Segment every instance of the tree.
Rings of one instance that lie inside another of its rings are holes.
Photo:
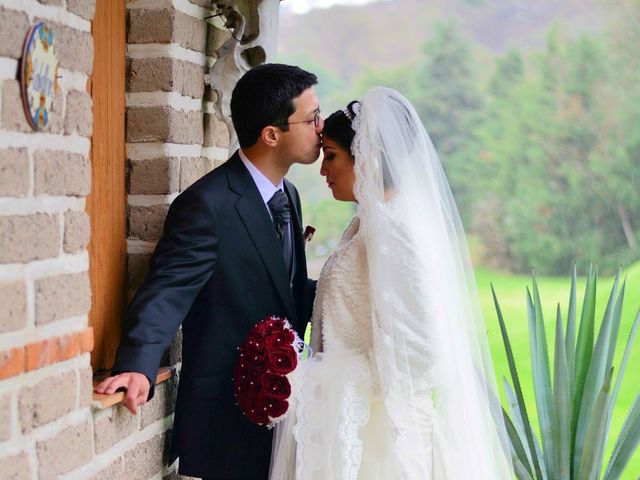
[[[638,167],[640,163],[640,133],[637,127],[640,122],[640,85],[638,81],[638,73],[640,69],[640,61],[634,47],[640,40],[640,6],[637,2],[619,1],[616,20],[608,30],[609,59],[607,83],[599,90],[597,102],[601,120],[594,128],[597,142],[591,156],[589,165],[595,175],[594,186],[605,201],[614,207],[615,215],[619,222],[630,257],[638,258],[638,240],[636,231],[640,214],[640,174]]]
[[[450,156],[461,149],[470,139],[472,134],[472,120],[482,107],[481,97],[476,84],[469,46],[464,42],[453,21],[443,23],[439,22],[435,24],[433,37],[423,46],[423,59],[416,69],[416,88],[411,93],[414,104],[426,127],[437,150],[446,163]]]
[[[640,175],[633,165],[640,151],[636,129],[640,115],[640,102],[630,100],[638,91],[631,70],[637,71],[638,63],[631,54],[624,62],[619,58],[625,52],[602,37],[565,38],[557,28],[549,32],[546,51],[529,59],[525,69],[517,52],[510,52],[496,62],[495,72],[488,84],[484,116],[474,133],[474,140],[458,164],[465,166],[455,180],[459,183],[467,177],[468,204],[473,206],[473,227],[488,248],[488,263],[501,265],[521,272],[534,266],[540,272],[556,274],[562,272],[574,261],[598,263],[604,271],[612,271],[621,263],[627,263],[637,257],[633,220],[640,214]],[[629,45],[629,37],[620,44]]]

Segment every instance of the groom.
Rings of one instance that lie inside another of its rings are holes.
[[[151,260],[149,273],[128,309],[126,316],[128,327],[120,345],[112,374],[96,388],[97,392],[110,394],[121,388],[126,388],[125,404],[134,415],[138,406],[152,397],[160,359],[182,323],[183,354],[172,438],[170,463],[180,456],[179,470],[181,474],[209,479],[239,479],[264,480],[268,477],[272,432],[253,424],[243,416],[233,397],[232,374],[239,346],[253,325],[268,315],[287,316],[301,337],[309,320],[315,285],[307,277],[298,191],[284,177],[292,164],[312,164],[319,156],[323,123],[315,90],[316,76],[297,67],[277,64],[266,64],[252,69],[239,80],[232,94],[231,112],[240,147],[228,161],[196,182],[175,199],[166,218],[164,233]]]

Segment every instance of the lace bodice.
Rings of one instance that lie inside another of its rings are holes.
[[[374,343],[372,328],[373,314],[370,298],[369,271],[366,247],[359,220],[356,215],[347,227],[336,249],[326,262],[319,277],[312,319],[311,345],[314,352],[340,352],[364,355],[371,362],[375,362]],[[387,223],[394,226],[389,236],[391,244],[382,246],[387,253],[388,260],[384,266],[385,272],[395,278],[403,278],[403,283],[393,291],[384,293],[382,301],[397,320],[396,325],[397,341],[401,338],[406,349],[402,353],[409,362],[412,371],[404,371],[415,387],[419,385],[421,390],[428,389],[434,382],[435,365],[433,355],[431,324],[436,321],[437,306],[431,300],[420,294],[419,282],[438,280],[429,278],[429,273],[421,270],[414,252],[415,246],[408,241],[407,226],[403,221],[403,215],[390,204],[388,210],[379,214],[394,217]],[[383,342],[391,342],[389,338],[378,338]],[[392,362],[396,365],[404,362]]]
[[[296,478],[307,480],[418,479],[430,476],[409,476],[396,449],[392,444],[403,445],[418,441],[419,445],[431,445],[432,406],[428,395],[417,398],[411,396],[408,388],[401,394],[406,400],[407,412],[401,412],[402,416],[419,421],[420,429],[398,427],[404,424],[402,420],[394,428],[384,405],[377,361],[373,325],[375,321],[370,294],[370,276],[364,232],[356,215],[346,229],[337,247],[325,264],[318,281],[312,320],[312,347],[315,352],[323,352],[313,361],[304,364],[303,381],[297,396],[297,423],[294,429],[297,446]],[[409,318],[424,317],[424,312],[417,307],[412,281],[418,274],[411,253],[401,215],[394,211],[393,258],[389,267],[400,271],[408,283],[400,289],[403,295],[392,295],[389,301],[397,304],[394,310],[407,325],[403,342],[408,348],[403,353],[413,359],[411,372],[402,372],[424,385],[429,359],[424,344],[426,335],[411,328]]]
[[[335,348],[359,354],[368,354],[372,344],[371,319],[371,309],[369,300],[368,275],[365,246],[359,231],[359,218],[354,217],[345,231],[335,251],[325,263],[318,281],[312,320],[312,339],[311,344],[314,351],[323,351],[328,352]]]

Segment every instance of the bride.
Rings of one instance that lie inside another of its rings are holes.
[[[276,428],[270,474],[272,480],[400,480],[464,480],[469,479],[494,480],[514,478],[495,388],[493,371],[463,229],[439,159],[412,105],[396,91],[378,86],[367,92],[361,102],[355,102],[326,118],[323,133],[323,160],[321,170],[336,200],[357,202],[357,213],[319,276],[312,320],[311,346],[315,354],[296,369],[289,415]]]

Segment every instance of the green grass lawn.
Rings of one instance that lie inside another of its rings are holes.
[[[508,366],[489,284],[493,283],[502,310],[514,353],[529,415],[537,428],[537,419],[535,412],[530,363],[528,323],[526,311],[526,287],[532,285],[530,276],[510,275],[500,272],[478,269],[476,275],[479,292],[488,332],[491,350],[500,390],[502,390],[502,377],[510,378]],[[633,401],[640,391],[640,338],[636,338],[632,354],[626,369],[624,381],[618,397],[614,413],[605,461],[606,465],[618,434]],[[568,274],[566,278],[552,277],[536,277],[544,310],[545,326],[549,347],[549,355],[553,355],[553,343],[557,303],[560,303],[563,316],[566,320],[571,279]],[[630,329],[640,306],[640,261],[623,272],[627,281],[619,341],[614,362],[614,382]],[[598,282],[596,317],[596,336],[613,282],[613,277],[599,277]],[[622,478],[626,480],[640,480],[640,450],[637,450],[630,462]],[[581,310],[581,303],[585,282],[584,278],[578,281],[578,315]]]

